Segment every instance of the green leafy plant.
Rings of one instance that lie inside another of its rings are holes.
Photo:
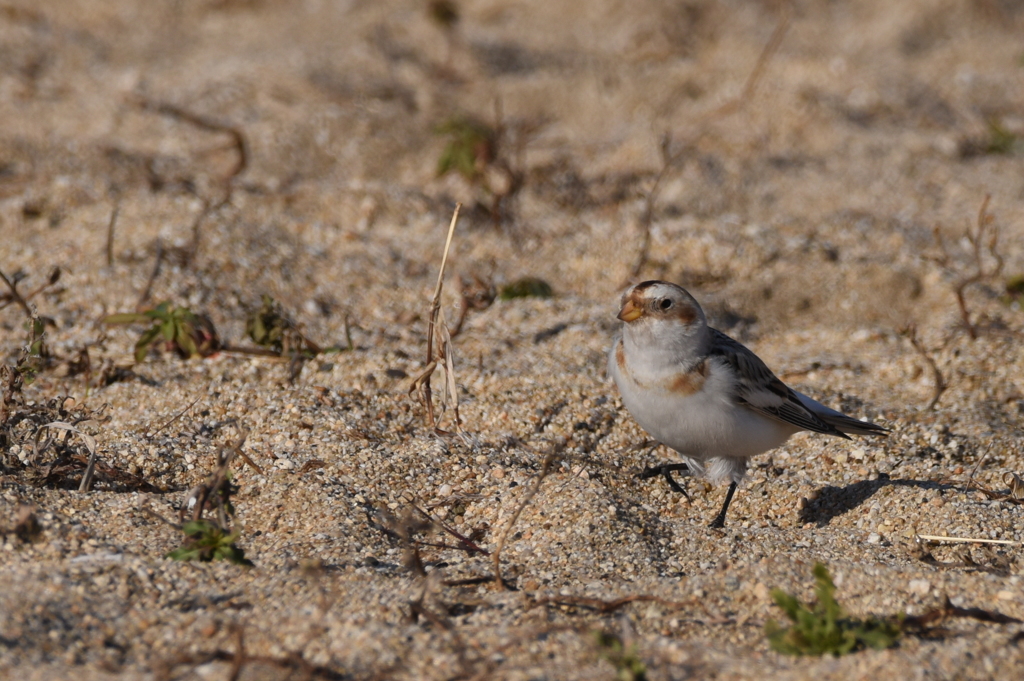
[[[816,582],[815,590],[817,601],[812,608],[802,603],[794,596],[776,588],[771,593],[773,599],[793,623],[791,627],[783,628],[774,620],[769,620],[765,626],[765,632],[773,650],[785,654],[798,656],[807,655],[818,656],[829,654],[839,656],[867,647],[882,649],[894,646],[901,633],[899,621],[871,619],[862,620],[846,617],[834,596],[836,588],[826,567],[818,562],[813,569]]]
[[[1022,144],[1021,137],[1002,123],[998,118],[992,118],[987,121],[987,128],[986,132],[966,138],[960,142],[960,153],[962,157],[969,158],[986,155],[1009,155],[1020,151]]]
[[[183,533],[185,538],[182,546],[167,553],[165,557],[175,560],[187,561],[194,560],[205,562],[216,560],[226,560],[240,565],[253,566],[252,562],[245,557],[244,551],[235,544],[241,531],[232,527],[235,523],[235,510],[230,498],[238,491],[228,468],[236,455],[240,455],[249,465],[256,466],[241,450],[247,436],[243,435],[236,444],[218,453],[217,467],[204,481],[190,492],[186,503],[181,507],[178,524],[163,520]],[[186,520],[184,516],[187,511],[191,512],[191,518]],[[203,518],[208,511],[211,518]]]
[[[215,560],[226,560],[236,564],[251,566],[252,562],[246,558],[242,549],[235,545],[239,532],[228,532],[210,520],[200,519],[184,523],[181,528],[186,540],[182,546],[167,553],[166,557],[175,560],[185,561],[196,560],[203,562],[209,562]]]
[[[281,355],[303,354],[310,357],[320,353],[322,349],[303,335],[296,324],[285,315],[280,305],[271,296],[263,294],[261,307],[248,317],[246,324],[246,333],[256,345],[270,349]]]
[[[640,658],[634,645],[625,645],[621,638],[609,632],[601,630],[593,631],[596,643],[599,648],[601,657],[611,663],[616,668],[617,678],[621,681],[646,681],[646,667]]]
[[[37,374],[44,369],[50,356],[48,349],[45,344],[45,323],[43,319],[34,315],[26,321],[25,326],[28,336],[26,344],[23,348],[14,369],[20,373],[21,378],[26,386],[34,381]]]
[[[444,148],[438,161],[438,175],[443,175],[454,170],[471,182],[477,182],[481,180],[484,168],[495,159],[497,135],[493,129],[483,123],[467,118],[452,118],[438,126],[436,130],[437,134],[449,137],[449,141]]]
[[[996,119],[990,119],[988,122],[988,137],[984,151],[989,154],[1008,154],[1013,152],[1018,142],[1018,137],[1012,132],[1008,130]]]
[[[530,297],[549,298],[553,296],[553,288],[545,281],[535,277],[523,277],[501,287],[499,291],[499,298],[502,300],[507,300]]]
[[[135,362],[142,362],[153,345],[162,339],[167,349],[175,351],[183,358],[190,358],[196,356],[208,356],[220,349],[221,344],[213,324],[206,317],[193,313],[189,308],[181,306],[172,306],[166,300],[154,308],[140,313],[124,313],[109,315],[103,321],[108,324],[122,324],[151,323],[151,327],[142,333],[135,345]]]
[[[1014,301],[1024,298],[1024,274],[1017,274],[1007,279],[1005,286],[1006,295],[1004,297],[1004,302],[1008,304]]]
[[[29,341],[27,349],[30,356],[34,357],[41,358],[46,356],[46,349],[44,345],[44,321],[38,317],[32,317],[27,324],[30,335]]]

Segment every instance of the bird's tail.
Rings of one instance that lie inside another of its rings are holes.
[[[811,411],[823,421],[846,435],[883,436],[890,432],[889,429],[867,421],[859,420],[832,409],[794,390],[805,407]]]

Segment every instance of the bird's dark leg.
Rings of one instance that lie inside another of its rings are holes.
[[[645,469],[640,475],[640,479],[648,479],[659,475],[663,476],[670,487],[675,491],[681,494],[690,502],[690,498],[686,490],[678,484],[671,474],[675,471],[685,471],[687,475],[693,474],[687,464],[683,463],[676,463],[674,464],[662,464]]]
[[[709,526],[711,528],[724,528],[726,513],[737,487],[736,482],[732,482],[729,488],[723,505],[719,513]]]

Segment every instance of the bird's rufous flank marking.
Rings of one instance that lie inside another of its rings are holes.
[[[707,375],[707,361],[705,360],[691,370],[679,373],[671,377],[667,381],[667,388],[670,393],[682,396],[686,396],[694,394],[698,392],[703,388]]]

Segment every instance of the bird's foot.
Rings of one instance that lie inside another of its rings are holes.
[[[689,501],[691,500],[687,492],[672,476],[672,472],[684,472],[687,476],[692,475],[692,471],[688,465],[684,463],[676,463],[672,464],[662,464],[645,469],[639,476],[642,479],[648,479],[659,475],[663,477],[670,487],[675,491],[681,494]]]

